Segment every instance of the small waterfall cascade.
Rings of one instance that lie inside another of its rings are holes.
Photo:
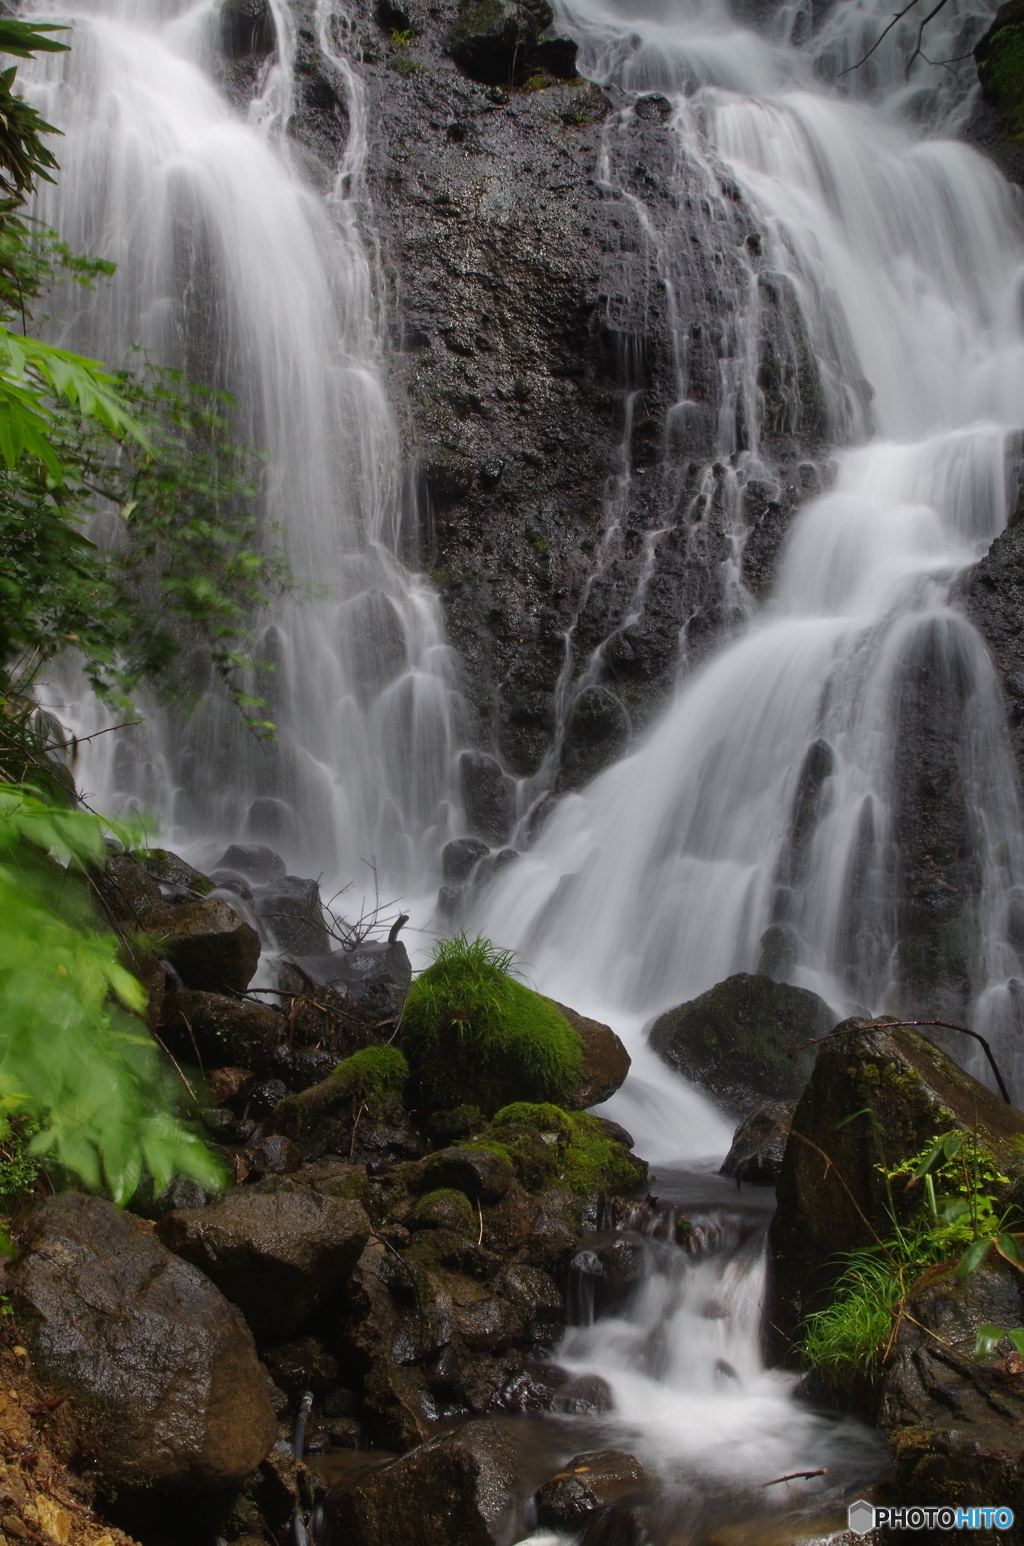
[[[362,861],[377,863],[381,885],[407,896],[425,883],[440,846],[457,826],[457,797],[450,786],[456,677],[435,594],[401,562],[415,545],[407,525],[398,434],[380,374],[380,284],[365,226],[366,113],[360,81],[346,54],[347,20],[324,0],[314,10],[321,52],[335,91],[340,158],[328,186],[314,189],[309,178],[326,175],[290,136],[297,24],[286,3],[272,5],[278,46],[268,55],[246,118],[217,87],[221,14],[217,0],[82,0],[44,13],[72,23],[73,49],[22,70],[40,110],[63,131],[59,185],[42,191],[36,213],[76,249],[115,260],[118,274],[91,293],[60,294],[50,309],[65,320],[60,341],[113,363],[128,362],[136,345],[153,361],[235,394],[240,438],[266,452],[261,509],[296,578],[298,594],[256,625],[256,658],[273,664],[254,683],[277,727],[277,740],[263,743],[244,731],[225,695],[211,688],[190,720],[150,707],[144,728],[91,742],[78,773],[98,808],[118,813],[140,806],[155,817],[167,841],[197,851],[238,839],[270,843],[295,870],[332,882],[372,884]],[[62,681],[51,690],[60,714],[81,734],[97,729],[104,717],[79,689]],[[189,663],[202,688],[203,662]]]
[[[739,970],[756,970],[759,938],[771,923],[787,927],[797,956],[791,980],[820,992],[839,1013],[925,1010],[988,1028],[1019,1097],[1024,1083],[1018,1004],[1021,968],[1011,916],[1024,875],[1021,816],[998,684],[984,644],[956,603],[957,578],[986,551],[1014,506],[1024,408],[1024,342],[1020,306],[1024,226],[1014,194],[990,164],[964,144],[923,135],[918,123],[956,125],[968,108],[966,81],[917,57],[905,75],[917,29],[894,28],[867,78],[835,77],[861,54],[866,12],[845,0],[804,40],[790,15],[770,39],[740,27],[721,4],[564,0],[560,20],[581,42],[581,68],[627,93],[666,95],[680,162],[702,170],[715,258],[736,272],[736,304],[723,333],[716,454],[733,479],[773,478],[766,446],[776,425],[802,411],[836,452],[826,491],[801,507],[786,536],[771,601],[706,665],[682,681],[675,701],[631,754],[556,807],[532,849],[496,883],[477,911],[483,932],[519,948],[546,992],[632,1026]],[[938,793],[926,750],[941,743],[956,794],[958,907],[946,915],[939,947],[909,901],[910,829]],[[986,24],[983,14],[952,4],[936,46],[963,54]],[[675,253],[692,235],[682,217],[656,234],[659,263],[672,301]],[[764,337],[783,320],[794,369],[780,380],[765,371]],[[675,307],[680,425],[688,414],[687,318]],[[606,177],[616,179],[617,137],[628,107],[605,128]],[[757,227],[752,241],[739,231],[727,187],[737,188]]]
[[[664,1516],[667,1537],[685,1519],[688,1539],[785,1511],[788,1524],[845,1515],[846,1496],[859,1485],[871,1485],[884,1470],[881,1439],[852,1420],[825,1416],[791,1399],[795,1376],[765,1368],[761,1350],[761,1307],[765,1286],[764,1225],[754,1215],[715,1210],[677,1222],[674,1209],[662,1207],[612,1233],[595,1234],[573,1261],[569,1287],[575,1318],[558,1349],[558,1360],[581,1380],[599,1378],[610,1387],[615,1407],[600,1419],[600,1444],[620,1446],[637,1456],[662,1488],[654,1519]],[[787,1485],[777,1479],[813,1472]]]

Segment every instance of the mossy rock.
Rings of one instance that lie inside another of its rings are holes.
[[[999,8],[989,29],[974,49],[982,95],[1001,115],[1006,138],[1024,141],[1024,0],[1011,0]]]
[[[628,1191],[647,1183],[648,1164],[632,1155],[624,1145],[611,1136],[601,1120],[579,1112],[569,1113],[549,1103],[517,1103],[500,1110],[488,1130],[466,1146],[505,1156],[512,1165],[517,1178],[528,1191],[540,1192],[558,1180],[580,1197],[596,1191]]]
[[[696,999],[663,1014],[651,1028],[649,1044],[667,1063],[733,1113],[743,1117],[767,1101],[799,1098],[814,1065],[814,1049],[807,1044],[825,1035],[835,1023],[835,1015],[818,995],[792,985],[745,973],[731,976]]]
[[[512,1101],[563,1101],[578,1087],[583,1077],[584,1050],[581,1038],[555,1004],[510,975],[511,954],[497,950],[486,941],[458,938],[439,944],[433,963],[414,981],[407,998],[402,1023],[402,1041],[411,1071],[410,1091],[416,1105],[429,1110],[449,1109],[461,1103],[472,1103],[488,1115]]]
[[[473,1208],[464,1192],[450,1188],[441,1188],[429,1192],[419,1199],[408,1216],[408,1227],[413,1230],[428,1229],[446,1229],[460,1235],[469,1235],[476,1224]]]

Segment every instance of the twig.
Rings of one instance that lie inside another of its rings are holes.
[[[814,1470],[802,1471],[785,1475],[762,1484],[762,1487],[768,1487],[796,1479],[810,1478],[827,1474],[828,1468],[824,1467]]]
[[[938,0],[938,4],[934,8],[921,22],[919,27],[916,46],[905,68],[905,79],[909,81],[910,70],[917,57],[921,54],[921,50],[924,29],[927,25],[943,8],[948,0]]]
[[[197,1100],[196,1094],[183,1072],[177,1061],[166,1046],[156,1031],[150,1032],[161,1048],[169,1058],[182,1081],[194,1100]]]
[[[959,1024],[935,1020],[890,1022],[898,1027],[936,1027],[956,1030],[973,1038],[982,1045],[1003,1099],[1008,1104],[1013,1104],[1007,1090],[988,1041],[979,1033]]]
[[[482,1212],[481,1201],[477,1196],[476,1203],[479,1221],[479,1227],[477,1245],[482,1245],[484,1226]]]
[[[859,68],[870,58],[893,27],[917,4],[917,0],[912,0],[900,11],[894,14],[892,21],[885,28],[865,55],[858,62],[837,73],[836,80],[847,74]],[[942,0],[943,5],[946,0]]]
[[[357,1129],[362,1115],[367,1106],[365,1101],[360,1104],[353,1125],[350,1146],[350,1158],[354,1157],[354,1153]]]

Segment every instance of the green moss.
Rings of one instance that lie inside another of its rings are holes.
[[[451,1188],[442,1188],[427,1193],[419,1199],[411,1211],[410,1222],[412,1228],[445,1229],[464,1235],[475,1234],[476,1219],[472,1206],[464,1193]]]
[[[557,1177],[577,1194],[588,1194],[595,1190],[628,1191],[647,1182],[648,1166],[608,1134],[600,1120],[583,1113],[569,1113],[550,1103],[515,1102],[497,1112],[491,1128],[468,1145],[501,1153],[511,1161],[522,1184],[529,1190],[539,1191]]]
[[[987,56],[979,62],[978,74],[985,97],[1003,113],[1006,136],[1013,139],[1024,139],[1024,32],[1018,24],[1003,26],[987,40]]]
[[[527,988],[510,973],[514,953],[498,950],[488,940],[460,937],[438,944],[433,963],[413,983],[403,1012],[402,1037],[418,1102],[429,1110],[442,1110],[470,1102],[488,1114],[513,1099],[556,1100],[566,1098],[582,1078],[583,1048],[580,1038],[552,1002]]]
[[[403,1053],[392,1046],[371,1046],[352,1054],[335,1068],[331,1077],[354,1103],[365,1104],[370,1113],[379,1112],[385,1095],[393,1095],[399,1098],[409,1078],[409,1065]]]

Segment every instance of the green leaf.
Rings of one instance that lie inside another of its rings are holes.
[[[1024,1355],[1024,1328],[1015,1328],[1007,1331],[1006,1335],[1017,1352]]]
[[[51,33],[71,30],[67,25],[27,22],[8,17],[0,17],[0,52],[30,59],[35,53],[69,51],[70,45],[45,35]]]
[[[869,1115],[874,1125],[879,1126],[878,1122],[872,1107],[868,1106],[861,1109],[849,1115],[834,1125],[835,1132],[840,1130],[861,1115]]]
[[[974,1242],[965,1252],[960,1262],[957,1272],[958,1277],[964,1278],[977,1269],[987,1257],[992,1241],[990,1237],[982,1237]]]
[[[1006,1260],[1020,1270],[1024,1272],[1024,1260],[1017,1242],[1013,1235],[1007,1232],[999,1233],[995,1241],[996,1250]]]
[[[992,1324],[980,1324],[977,1330],[973,1354],[975,1358],[986,1356],[1007,1333],[1006,1329]]]

